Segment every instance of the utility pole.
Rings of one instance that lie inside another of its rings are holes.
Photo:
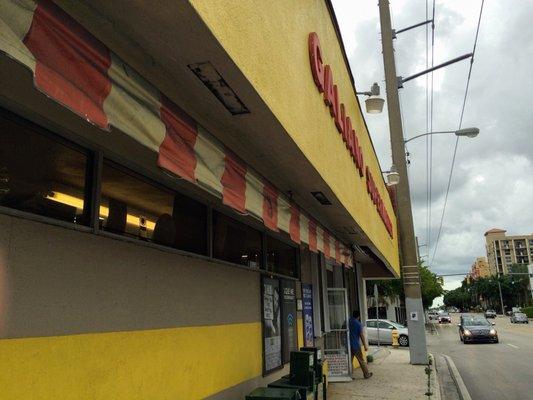
[[[503,299],[502,295],[501,286],[499,278],[499,276],[497,276],[497,279],[499,291],[500,301],[501,303],[502,315],[505,316],[505,312]]]
[[[388,0],[379,0],[379,4],[382,44],[386,86],[386,90],[393,163],[400,175],[400,181],[397,187],[397,205],[399,225],[399,234],[406,306],[410,343],[409,347],[411,364],[428,364],[425,330],[424,311],[422,302],[419,271],[410,197],[410,193],[405,155],[404,140],[399,100],[398,87],[393,45],[393,35]]]

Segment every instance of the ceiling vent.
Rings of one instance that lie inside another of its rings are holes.
[[[250,113],[249,109],[244,104],[239,98],[234,91],[210,62],[204,62],[202,63],[189,64],[188,67],[204,84],[217,98],[232,115],[237,115]]]

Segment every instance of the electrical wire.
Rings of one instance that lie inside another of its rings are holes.
[[[426,143],[426,243],[429,247],[430,227],[430,223],[429,210],[430,206],[429,197],[429,137],[430,135],[426,135],[425,139]],[[425,75],[426,83],[425,89],[426,93],[426,125],[425,132],[429,132],[429,75],[427,74]],[[425,26],[425,35],[426,64],[426,70],[429,69],[429,42],[428,38],[429,32],[429,27],[427,23]],[[426,0],[425,5],[425,20],[427,21],[429,17],[428,8],[429,0]]]
[[[427,245],[428,253],[429,254],[431,243],[431,230],[432,208],[432,181],[433,159],[433,136],[429,134],[429,180],[428,184],[429,188],[428,231]],[[434,68],[434,54],[435,32],[435,0],[433,0],[432,11],[431,38],[431,67]],[[430,105],[430,128],[429,132],[433,132],[434,100],[434,73],[432,70],[431,74]]]
[[[459,137],[456,138],[452,160],[443,207],[437,236],[431,264],[433,263],[437,253],[439,241],[441,236],[442,229],[448,198],[449,192],[451,185],[455,163],[459,140]],[[473,48],[466,85],[460,117],[458,129],[461,129],[468,95],[475,54],[479,33],[484,4],[484,0],[482,0]]]

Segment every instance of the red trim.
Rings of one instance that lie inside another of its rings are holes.
[[[197,139],[197,126],[195,121],[166,97],[162,95],[162,104],[160,112],[162,121],[165,125],[166,129],[166,135],[159,149],[158,165],[179,176],[191,182],[195,182],[195,171],[197,163],[194,147]]]
[[[341,263],[341,262],[340,244],[338,240],[334,239],[335,245],[335,260],[338,262],[336,263]]]
[[[295,242],[299,244],[301,243],[300,232],[300,212],[298,208],[293,204],[291,204],[290,207],[290,212],[291,214],[289,228],[289,232],[291,239]]]
[[[325,230],[323,230],[323,246],[324,254],[326,258],[330,258],[330,237],[329,233]]]
[[[223,186],[222,195],[223,204],[227,205],[244,214],[246,212],[245,203],[246,182],[245,177],[247,169],[245,164],[236,156],[228,150],[226,148],[225,161],[225,169],[220,182]]]
[[[309,250],[312,251],[316,253],[318,252],[317,243],[317,226],[315,221],[310,218],[309,219],[308,227],[309,243]]]
[[[111,64],[111,58],[108,49],[92,35],[61,9],[49,0],[41,0],[36,7],[30,29],[23,41],[36,59],[34,82],[36,87],[47,95],[62,104],[90,122],[104,129],[108,129],[108,120],[103,108],[103,104],[111,89],[111,81],[107,74]]]
[[[270,229],[277,232],[278,230],[278,199],[279,193],[276,188],[269,184],[264,184],[263,189],[263,209],[262,216],[265,226]]]

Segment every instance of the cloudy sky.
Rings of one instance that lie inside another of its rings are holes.
[[[512,234],[533,233],[533,102],[533,80],[530,73],[533,63],[533,24],[533,0],[486,0],[484,6],[467,102],[462,127],[479,127],[480,135],[475,139],[460,138],[454,172],[437,252],[432,264],[455,143],[455,135],[433,135],[432,180],[430,234],[428,240],[427,173],[427,153],[426,140],[422,138],[408,144],[410,182],[416,233],[420,244],[430,244],[429,248],[421,246],[420,255],[428,255],[433,271],[443,274],[467,272],[476,256],[485,256],[484,232],[493,227],[503,228]],[[384,90],[384,79],[377,0],[333,0],[357,89],[367,91],[376,80]],[[434,61],[435,65],[472,51],[481,4],[481,0],[437,0],[435,6],[435,32]],[[433,131],[453,130],[458,128],[470,61],[463,61],[433,73]],[[426,84],[431,84],[431,75],[405,83],[401,96],[405,138],[427,132],[426,103]],[[406,77],[426,68],[426,29],[422,27],[399,35],[395,42],[397,74]],[[394,28],[400,29],[426,20],[426,0],[390,0]],[[383,169],[387,169],[392,164],[386,108],[381,115],[365,115]],[[462,277],[445,279],[445,288],[450,289],[458,285]],[[432,1],[428,0],[429,12],[431,16]]]

